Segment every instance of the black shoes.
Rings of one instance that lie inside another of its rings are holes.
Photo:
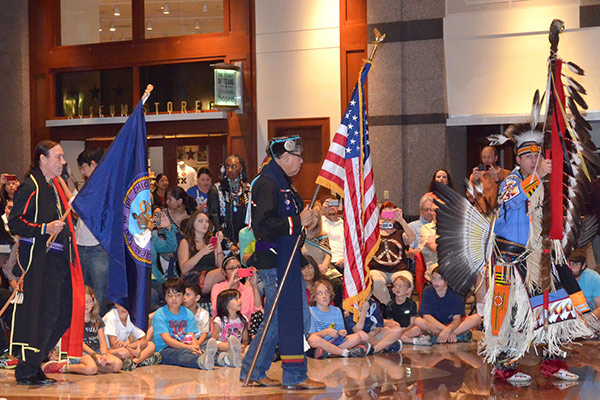
[[[30,385],[41,386],[53,384],[57,382],[55,379],[47,377],[41,370],[37,373],[38,374],[23,378],[16,378],[17,384],[20,385]]]

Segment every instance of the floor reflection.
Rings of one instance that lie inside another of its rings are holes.
[[[59,380],[59,384],[48,387],[22,387],[15,384],[13,371],[0,370],[0,396],[10,399],[55,398],[81,399],[194,398],[206,397],[239,399],[250,398],[271,399],[370,399],[383,398],[406,399],[508,399],[521,398],[545,400],[560,399],[600,399],[600,341],[587,341],[571,344],[567,362],[572,371],[580,375],[580,380],[576,382],[566,382],[542,377],[539,371],[540,357],[532,351],[520,361],[520,368],[534,378],[529,386],[517,387],[508,383],[498,384],[493,382],[490,366],[477,356],[477,342],[427,347],[405,346],[401,354],[385,354],[359,359],[334,358],[323,360],[309,360],[309,377],[327,383],[327,390],[300,392],[289,392],[276,388],[244,388],[239,381],[239,369],[219,368],[208,372],[169,366],[154,366],[116,374],[99,375],[91,377],[66,374],[53,376]],[[280,363],[276,363],[269,373],[272,378],[281,378]]]

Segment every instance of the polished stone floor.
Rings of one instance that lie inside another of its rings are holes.
[[[326,383],[327,389],[318,391],[288,392],[278,388],[244,388],[239,381],[239,369],[217,368],[212,371],[202,371],[163,365],[141,368],[134,371],[92,376],[64,375],[50,375],[59,380],[58,384],[48,387],[25,387],[15,385],[13,371],[0,370],[0,399],[141,399],[148,398],[167,399],[220,398],[235,399],[252,398],[271,399],[364,399],[387,398],[410,399],[535,399],[543,400],[562,399],[600,399],[600,343],[594,340],[571,344],[567,361],[572,371],[580,375],[580,381],[570,383],[542,377],[539,372],[539,358],[533,352],[521,360],[521,369],[534,377],[528,387],[516,387],[507,383],[495,384],[491,378],[491,368],[476,355],[477,343],[445,345],[427,347],[405,346],[401,354],[383,354],[360,359],[335,358],[323,360],[309,359],[309,377]],[[281,378],[280,363],[275,363],[268,374],[273,378]]]

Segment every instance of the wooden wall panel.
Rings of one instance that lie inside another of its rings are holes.
[[[180,62],[213,60],[240,61],[244,64],[244,114],[240,116],[230,113],[224,130],[236,137],[240,136],[247,145],[250,158],[246,160],[249,170],[256,170],[256,153],[254,149],[256,141],[256,117],[255,106],[256,92],[254,49],[254,0],[224,0],[224,32],[207,34],[144,40],[144,0],[132,0],[133,22],[133,40],[129,41],[70,46],[58,46],[60,39],[60,0],[29,0],[29,35],[31,86],[31,141],[33,146],[40,140],[52,137],[58,139],[64,135],[82,137],[97,136],[98,132],[113,132],[110,128],[75,128],[71,129],[45,128],[45,121],[54,117],[55,105],[55,76],[57,72],[129,67],[133,69],[134,105],[144,89],[139,87],[139,66]],[[210,130],[212,122],[196,122],[192,126],[186,122],[152,123],[147,124],[149,134],[167,131],[185,133]],[[228,147],[233,144],[228,140]]]
[[[348,104],[353,88],[356,83],[362,62],[362,60],[367,58],[367,33],[366,0],[340,0],[340,40],[341,94],[341,115],[344,112]]]

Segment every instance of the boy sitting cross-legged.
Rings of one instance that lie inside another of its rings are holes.
[[[106,341],[109,346],[109,353],[114,355],[123,361],[123,370],[131,370],[138,366],[146,366],[158,364],[161,358],[159,353],[155,353],[155,344],[147,340],[145,332],[133,324],[130,318],[129,313],[123,306],[115,303],[113,308],[102,318],[105,325],[104,332],[106,336]]]
[[[423,345],[428,346],[432,345],[430,336],[426,335],[421,335],[421,329],[415,325],[417,314],[417,305],[411,298],[413,290],[413,275],[408,271],[401,271],[393,280],[392,293],[393,295],[391,301],[384,307],[384,315],[386,319],[393,320],[399,324],[404,330],[401,338],[402,342],[417,345]]]
[[[400,352],[402,348],[402,343],[400,339],[404,331],[398,322],[391,320],[384,320],[377,302],[372,297],[372,293],[370,293],[361,306],[359,317],[355,324],[352,314],[347,313],[344,319],[346,328],[350,331],[357,333],[362,332],[367,334],[369,338],[369,342],[372,346],[368,354],[369,355],[382,352]]]
[[[152,320],[154,341],[156,345],[156,349],[162,356],[162,364],[172,365],[209,370],[213,369],[215,354],[217,350],[217,342],[212,338],[208,340],[205,351],[201,352],[196,336],[198,329],[193,313],[186,308],[182,307],[185,288],[183,280],[179,278],[169,278],[163,285],[164,296],[167,304],[156,311]]]
[[[432,285],[426,288],[423,292],[419,312],[419,316],[415,322],[416,327],[432,334],[432,343],[446,343],[467,342],[471,341],[472,335],[471,330],[479,325],[483,319],[477,313],[464,318],[465,314],[465,307],[462,297],[448,288],[446,280],[441,275],[437,266],[431,270],[431,281]]]
[[[210,334],[210,317],[209,312],[198,305],[201,297],[201,289],[198,285],[190,284],[186,284],[183,302],[184,306],[193,313],[199,332],[195,334],[198,341],[198,345],[202,348],[206,348],[206,341]]]
[[[326,280],[319,280],[314,283],[310,291],[310,300],[311,326],[309,332],[308,342],[312,349],[308,353],[313,353],[314,357],[318,359],[327,357],[330,354],[345,357],[364,357],[370,350],[369,338],[367,334],[362,331],[348,335],[344,325],[344,321],[342,313],[340,309],[331,305],[333,293],[333,288],[330,282]],[[367,343],[366,346],[360,343]]]

